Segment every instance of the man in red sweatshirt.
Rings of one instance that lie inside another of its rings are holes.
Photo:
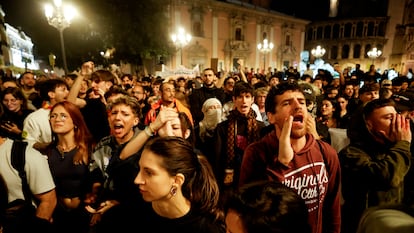
[[[339,160],[336,151],[328,144],[314,138],[315,133],[309,129],[315,129],[314,120],[311,127],[312,120],[308,114],[306,106],[306,100],[302,91],[296,82],[286,82],[271,88],[266,98],[265,107],[269,121],[275,129],[258,141],[249,145],[244,152],[239,181],[240,185],[254,181],[268,179],[278,181],[295,190],[305,201],[309,214],[309,221],[313,233],[329,232],[334,233],[339,233],[341,220],[340,209],[340,190],[341,176]]]

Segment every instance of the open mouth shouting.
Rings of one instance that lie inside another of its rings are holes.
[[[293,119],[292,128],[301,128],[305,125],[303,123],[304,119],[304,116],[301,114],[297,114],[293,116]]]

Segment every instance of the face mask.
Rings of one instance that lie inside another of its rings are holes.
[[[209,129],[211,128],[215,128],[217,124],[221,122],[222,113],[222,109],[210,109],[205,113],[204,120],[207,124]]]

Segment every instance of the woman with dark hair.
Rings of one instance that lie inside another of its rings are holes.
[[[299,196],[290,188],[281,183],[272,181],[259,181],[242,186],[239,190],[232,193],[225,202],[226,222],[227,232],[238,233],[254,233],[258,232],[263,233],[310,233],[311,229],[308,222],[308,211],[303,199]]]
[[[28,109],[28,102],[20,88],[16,87],[8,87],[2,91],[0,97],[3,107],[4,111],[1,124],[1,127],[7,131],[8,133],[7,137],[13,139],[13,140],[18,139],[22,139],[22,132],[24,119],[30,114],[33,110]]]
[[[149,229],[145,232],[159,233],[164,232],[179,232],[184,233],[197,232],[216,233],[225,232],[222,211],[218,208],[219,196],[219,189],[211,167],[205,157],[199,156],[195,153],[191,144],[183,138],[175,137],[157,137],[146,144],[142,153],[139,163],[140,171],[135,179],[134,183],[138,185],[143,198],[146,202],[150,202],[152,207],[149,211],[146,218],[142,224],[145,225],[142,229]]]
[[[93,145],[91,136],[79,108],[75,105],[67,101],[56,103],[52,108],[49,116],[52,133],[52,141],[49,147],[48,154],[48,160],[50,169],[56,185],[56,189],[58,200],[58,204],[54,212],[54,223],[58,232],[87,232],[89,228],[89,216],[84,208],[83,201],[88,190],[89,184],[89,163]]]

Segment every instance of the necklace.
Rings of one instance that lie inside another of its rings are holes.
[[[63,161],[64,157],[64,154],[67,152],[71,151],[77,147],[77,145],[67,146],[69,147],[64,147],[61,145],[57,145],[57,148],[60,154],[60,157]]]

